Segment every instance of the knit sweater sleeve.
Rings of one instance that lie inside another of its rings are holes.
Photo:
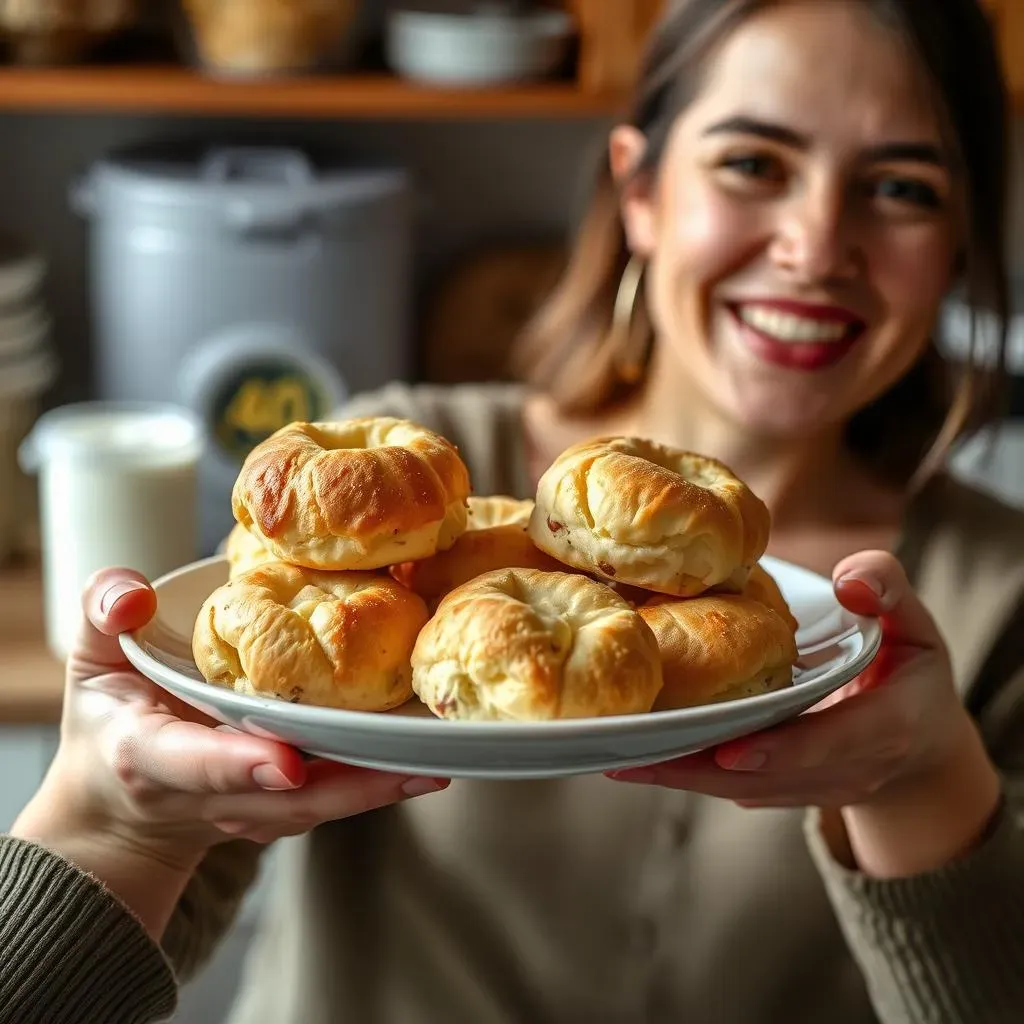
[[[236,918],[245,895],[256,880],[264,847],[245,840],[235,840],[212,847],[188,884],[175,909],[162,940],[163,951],[170,961],[179,980],[183,982],[190,980],[208,961]]]
[[[982,724],[989,751],[1003,778],[1003,801],[986,835],[971,853],[938,870],[913,877],[881,880],[868,877],[844,864],[843,835],[834,836],[819,813],[806,817],[809,846],[849,946],[864,975],[881,1024],[1010,1024],[1021,1020],[1024,1009],[1024,723],[1024,669],[1019,669],[997,693],[1001,712],[988,718],[999,725],[994,734]],[[1024,620],[1010,627],[1024,631]]]
[[[8,836],[0,836],[0,1024],[27,1024],[46,1021],[50,1024],[77,1024],[86,1021],[108,1024],[143,1024],[168,1018],[175,1008],[176,988],[170,965],[138,921],[100,883],[58,855],[38,845]]]

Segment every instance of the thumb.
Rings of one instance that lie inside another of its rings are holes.
[[[944,649],[944,643],[932,616],[913,590],[902,566],[891,553],[877,550],[866,550],[847,557],[838,564],[833,573],[833,583],[836,595],[841,604],[854,614],[881,618],[885,641],[926,649]]]
[[[142,574],[126,568],[105,568],[93,574],[84,587],[82,598],[83,616],[78,635],[68,659],[68,676],[80,680],[129,665],[118,642],[118,635],[145,625],[156,611],[157,602],[155,593]]]

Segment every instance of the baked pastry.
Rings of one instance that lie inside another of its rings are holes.
[[[385,575],[354,572],[325,573],[279,562],[270,562],[242,574],[215,590],[203,605],[194,626],[192,648],[196,664],[206,681],[243,694],[276,698],[290,702],[361,711],[384,711],[400,705],[412,697],[410,656],[419,631],[429,617],[421,598]]]
[[[424,558],[449,547],[466,527],[466,501],[470,488],[468,471],[453,445],[439,435],[409,421],[383,417],[328,423],[293,423],[277,431],[249,452],[233,487],[232,504],[236,520],[251,531],[281,560],[306,567],[333,570],[369,570],[408,560]]]
[[[655,704],[656,711],[715,703],[764,693],[791,685],[797,651],[793,633],[787,623],[766,605],[745,595],[710,594],[682,601],[657,594],[638,610],[656,637],[661,658],[664,682]]]
[[[402,563],[391,568],[392,576],[425,598],[429,608],[434,608],[443,596],[464,583],[489,571],[507,568],[531,568],[549,571],[564,571],[564,567],[548,554],[539,550],[526,532],[534,502],[501,496],[481,497],[469,496],[467,529],[449,549],[424,560]]]
[[[516,526],[526,531],[534,505],[533,499],[518,499],[504,495],[480,496],[471,495],[467,500],[467,530],[482,530],[499,527]]]
[[[770,528],[769,509],[725,466],[715,460],[638,438],[611,436],[569,447],[546,471],[539,482],[529,532],[537,546],[568,565],[609,580],[675,596],[694,596],[714,587],[742,591],[751,570],[767,547]]]
[[[746,586],[744,590],[744,594],[766,605],[779,615],[795,633],[799,625],[775,579],[758,563],[752,569]]]
[[[655,638],[639,614],[603,584],[580,575],[514,568],[481,575],[448,594],[419,636],[412,656],[414,692],[437,716],[450,719],[531,721],[645,713],[650,710],[661,687],[661,666]]]
[[[276,555],[272,552],[254,535],[240,524],[236,523],[227,538],[224,547],[224,554],[229,563],[229,577],[232,578],[267,562],[278,560]]]

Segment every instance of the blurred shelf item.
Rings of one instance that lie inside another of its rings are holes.
[[[478,89],[411,82],[383,71],[359,72],[341,71],[295,76],[217,75],[175,63],[174,48],[148,34],[122,39],[97,52],[95,63],[64,67],[0,66],[0,111],[150,113],[196,116],[439,120],[610,117],[622,112],[652,26],[665,11],[668,0],[537,0],[541,5],[570,13],[576,28],[576,45],[568,78]],[[1024,0],[982,0],[991,17],[1017,111],[1024,114]]]
[[[0,568],[0,649],[4,671],[0,675],[0,725],[56,722],[60,718],[64,685],[64,667],[50,652],[46,644],[43,620],[43,596],[41,568],[36,562],[27,561]]]
[[[421,118],[444,119],[495,118],[565,118],[614,115],[623,107],[621,94],[581,89],[575,82],[547,82],[520,86],[480,89],[424,87],[387,74],[363,74],[235,80],[211,77],[193,69],[171,66],[84,66],[55,68],[0,67],[0,110],[84,113],[97,112],[145,112],[210,116],[324,118]]]

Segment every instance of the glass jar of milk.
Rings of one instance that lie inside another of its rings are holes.
[[[47,644],[59,658],[66,659],[82,621],[81,592],[91,573],[112,566],[133,568],[152,580],[199,557],[197,473],[203,442],[201,423],[188,409],[166,404],[91,402],[60,407],[39,418],[19,454],[24,470],[38,474]]]

